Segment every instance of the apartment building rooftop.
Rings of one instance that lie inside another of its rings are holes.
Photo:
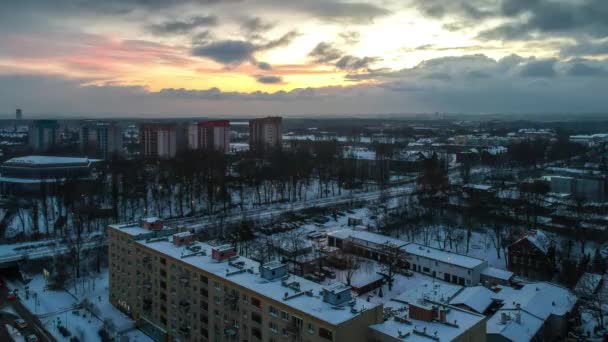
[[[381,304],[370,303],[356,298],[351,298],[351,289],[341,284],[328,286],[324,286],[294,275],[285,274],[274,278],[266,276],[263,271],[269,270],[274,276],[276,270],[280,268],[281,264],[277,262],[263,264],[248,258],[231,254],[226,258],[219,258],[218,253],[228,252],[231,246],[224,245],[215,247],[201,242],[195,242],[183,245],[175,244],[169,240],[174,235],[167,235],[155,238],[148,230],[132,225],[114,225],[113,228],[135,237],[135,243],[221,278],[238,286],[248,289],[262,296],[278,302],[330,324],[337,325],[356,317],[359,313],[376,307]]]

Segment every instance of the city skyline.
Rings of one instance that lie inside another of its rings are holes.
[[[564,1],[550,0],[405,1],[348,2],[335,0],[278,2],[271,0],[253,2],[236,0],[118,1],[60,0],[50,4],[34,0],[0,3],[0,112],[9,114],[21,106],[26,116],[92,116],[96,115],[149,117],[206,115],[222,117],[264,115],[302,116],[309,114],[357,115],[370,114],[439,112],[458,113],[602,113],[608,109],[602,93],[608,85],[608,4],[599,0]]]

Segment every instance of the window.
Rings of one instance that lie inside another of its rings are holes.
[[[276,308],[272,306],[269,306],[269,311],[270,315],[275,316],[273,317],[278,317],[279,313],[279,310]]]
[[[427,267],[423,267],[423,272],[428,273],[430,272],[430,269]]]
[[[214,300],[215,304],[221,304],[221,297],[217,296],[214,296]]]
[[[269,328],[272,332],[277,333],[278,331],[278,326],[277,324],[273,322],[269,322]]]
[[[333,341],[333,332],[324,328],[320,327],[319,330],[319,336],[330,341]]]
[[[261,330],[256,327],[252,327],[251,330],[251,335],[261,340],[262,339],[262,335]]]
[[[288,313],[284,311],[281,311],[281,318],[284,320],[288,321],[289,319],[290,318]]]
[[[208,297],[208,290],[203,288],[201,288],[200,291],[200,295],[204,297]]]
[[[248,295],[243,293],[242,296],[242,298],[243,302],[247,303],[249,299]]]
[[[206,276],[200,275],[200,281],[206,284],[208,283],[208,278]]]
[[[308,323],[307,325],[307,329],[309,333],[310,334],[314,334],[314,325],[312,323]]]
[[[219,282],[214,282],[214,286],[215,290],[220,291],[221,291],[221,286]]]
[[[161,258],[160,261],[160,262],[162,265],[166,265],[166,259],[165,258]]]
[[[251,319],[255,322],[260,323],[262,322],[262,318],[260,314],[256,312],[252,312],[251,315]]]
[[[262,308],[262,305],[260,300],[256,298],[252,297],[251,300],[251,305],[252,305],[258,308]]]

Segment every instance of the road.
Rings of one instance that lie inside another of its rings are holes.
[[[28,325],[25,329],[20,330],[20,333],[25,337],[32,334],[36,335],[40,341],[49,342],[55,342],[56,340],[46,330],[38,318],[30,312],[17,300],[7,300],[6,298],[10,290],[3,284],[0,288],[0,341],[11,341],[11,340],[5,327],[5,323],[15,327],[14,320],[20,318],[24,319]]]

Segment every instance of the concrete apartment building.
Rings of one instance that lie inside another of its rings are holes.
[[[110,302],[137,321],[140,328],[157,341],[356,341],[368,341],[368,327],[383,322],[383,306],[352,297],[350,287],[337,283],[325,286],[288,274],[284,265],[278,262],[262,264],[237,255],[233,246],[213,246],[195,241],[190,233],[164,228],[161,220],[147,219],[140,224],[109,226]]]
[[[82,152],[87,154],[91,153],[91,156],[98,156],[106,159],[115,154],[121,154],[123,145],[122,132],[122,128],[115,122],[97,122],[93,123],[84,123],[80,129],[80,147]]]
[[[253,119],[249,121],[249,146],[251,151],[259,153],[275,149],[280,149],[282,146],[282,117],[267,117],[263,118]]]
[[[178,152],[184,149],[187,141],[186,130],[183,126],[175,124],[145,124],[141,126],[140,139],[142,146],[142,152],[144,157],[149,158],[154,158],[167,159],[174,158]]]
[[[230,122],[227,120],[217,120],[211,121],[190,124],[188,127],[188,149],[197,150],[201,149],[206,150],[215,150],[220,152],[227,153],[230,151]]]
[[[34,120],[29,127],[29,132],[28,136],[29,142],[30,147],[35,151],[39,152],[48,150],[59,142],[59,123],[55,120]]]

